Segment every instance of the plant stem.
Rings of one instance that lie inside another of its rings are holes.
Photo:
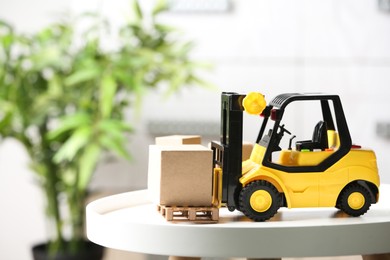
[[[51,251],[58,251],[64,249],[64,240],[62,232],[62,224],[60,212],[60,205],[58,199],[59,199],[58,182],[58,178],[57,176],[59,169],[53,162],[52,158],[54,153],[50,148],[47,142],[45,137],[48,132],[47,126],[48,118],[46,117],[44,121],[39,130],[41,138],[41,151],[43,152],[43,156],[42,162],[45,167],[45,171],[46,181],[43,185],[46,192],[48,205],[47,205],[49,217],[51,217],[54,222],[56,234],[54,240],[51,245]]]
[[[84,225],[85,219],[84,221],[85,212],[84,207],[85,209],[85,192],[75,188],[68,193],[68,202],[70,213],[70,217],[72,233],[72,238],[73,238],[70,242],[70,249],[72,252],[76,252],[80,250],[82,245],[81,241],[82,242],[84,234]]]

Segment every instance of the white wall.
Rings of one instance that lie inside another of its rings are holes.
[[[215,68],[207,77],[221,89],[217,91],[189,88],[165,101],[156,93],[151,93],[145,101],[143,112],[137,120],[137,132],[131,139],[129,146],[133,150],[134,162],[131,166],[121,161],[113,161],[102,166],[93,183],[94,188],[136,189],[146,187],[148,145],[154,140],[147,132],[146,122],[157,119],[176,120],[208,120],[219,121],[219,94],[221,90],[243,92],[256,90],[265,94],[268,100],[277,94],[283,92],[319,91],[335,93],[341,95],[354,143],[373,148],[377,153],[379,167],[383,182],[390,183],[390,162],[386,159],[390,151],[390,141],[376,136],[376,122],[390,122],[388,97],[390,93],[390,14],[378,11],[376,0],[299,0],[293,1],[271,0],[235,0],[231,12],[218,14],[206,13],[166,14],[162,18],[165,22],[182,28],[187,37],[196,41],[197,46],[194,58],[213,63]],[[71,10],[78,12],[89,9],[102,11],[117,23],[121,22],[129,5],[127,0],[109,1],[98,0],[78,1],[18,0],[10,1],[0,0],[0,17],[13,22],[22,31],[35,30],[54,18],[57,11]],[[0,149],[0,176],[10,181],[18,174],[24,184],[30,183],[31,177],[20,169],[21,161],[20,151],[14,152],[13,145],[8,144]],[[21,223],[27,218],[26,214],[9,206],[10,198],[30,197],[31,190],[18,187],[19,180],[13,179],[14,185],[1,185],[0,198],[1,205],[7,205],[8,216],[0,216],[0,222]],[[38,240],[43,236],[42,224],[26,226],[24,232],[31,235],[20,240],[20,250],[13,250],[13,259],[27,259],[24,251],[31,241]],[[0,258],[9,259],[6,248],[14,248],[13,242],[5,237],[13,231],[12,225],[3,225],[0,237]],[[246,139],[254,140],[257,130],[257,118],[250,118],[246,126]],[[135,117],[134,113],[129,112],[129,120]],[[18,204],[23,205],[23,200],[14,200]],[[38,205],[43,204],[37,198]],[[26,200],[26,205],[33,202]]]
[[[387,99],[390,92],[390,13],[379,12],[376,1],[361,0],[357,1],[303,1],[270,1],[248,0],[234,2],[234,9],[231,13],[211,15],[207,14],[169,14],[164,16],[165,21],[183,28],[189,37],[197,41],[196,58],[213,62],[215,66],[211,79],[222,90],[244,92],[256,90],[265,94],[269,99],[280,92],[329,92],[341,95],[353,142],[373,149],[377,152],[378,162],[383,182],[390,182],[390,165],[386,159],[390,151],[389,141],[377,136],[376,131],[376,123],[390,121],[390,105]],[[168,102],[155,105],[158,109],[156,115],[154,105],[145,106],[143,117],[145,121],[157,118],[171,119],[175,117],[184,120],[191,118],[202,118],[219,120],[219,93],[196,90],[187,90]],[[257,120],[252,118],[246,126],[246,139],[253,140],[258,126],[253,127]],[[155,95],[150,96],[156,100]]]

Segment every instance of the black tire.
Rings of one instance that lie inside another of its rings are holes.
[[[253,220],[258,222],[267,220],[274,216],[278,210],[280,206],[281,202],[281,197],[277,189],[270,183],[266,181],[260,180],[262,181],[255,181],[251,183],[244,187],[240,193],[239,207],[242,212],[249,218]]]
[[[339,198],[338,207],[340,209],[347,214],[355,217],[360,216],[366,213],[369,209],[371,205],[371,195],[369,190],[363,186],[356,183],[352,183],[345,188],[341,193]]]

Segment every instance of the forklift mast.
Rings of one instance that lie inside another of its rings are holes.
[[[211,146],[212,146],[214,162],[214,167],[218,167],[222,169],[222,195],[221,202],[226,204],[229,210],[232,211],[238,208],[238,198],[241,187],[239,184],[239,178],[241,177],[242,165],[242,150],[243,128],[243,113],[244,109],[242,105],[242,101],[246,95],[229,92],[223,92],[221,98],[221,119],[220,142],[212,142]]]

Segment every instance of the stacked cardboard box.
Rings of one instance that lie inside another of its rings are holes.
[[[201,136],[197,135],[173,135],[169,136],[157,137],[155,139],[155,144],[158,145],[182,145],[197,144],[201,144]]]
[[[211,149],[200,145],[202,138],[198,135],[171,135],[173,136],[156,137],[156,144],[150,146],[149,151],[148,188],[152,200],[155,204],[165,206],[211,206],[212,198],[212,180],[213,162],[212,153]],[[243,147],[243,160],[249,159],[253,146],[251,143],[244,142]]]
[[[153,202],[159,205],[172,206],[211,206],[212,196],[212,151],[208,148],[200,145],[200,136],[168,136],[170,137],[156,138],[156,145],[151,145],[149,151],[148,189]]]

